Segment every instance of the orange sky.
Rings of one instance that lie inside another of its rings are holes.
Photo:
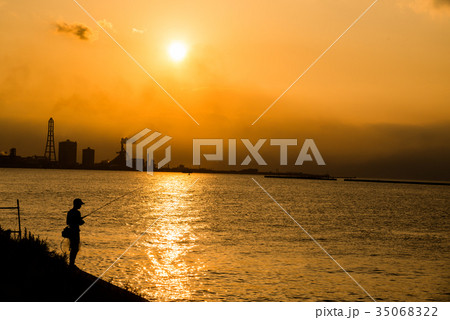
[[[153,77],[177,99],[201,125],[196,124],[166,96],[162,90],[71,0],[15,1],[0,0],[0,151],[17,146],[19,155],[44,154],[47,119],[52,115],[56,124],[56,141],[70,139],[78,141],[80,149],[90,146],[97,150],[97,161],[113,158],[121,137],[130,136],[146,127],[172,136],[174,154],[178,162],[191,162],[191,138],[282,138],[315,139],[331,173],[394,176],[403,170],[402,177],[442,178],[442,172],[448,170],[450,132],[450,0],[381,0],[263,117],[252,127],[251,123],[374,1],[349,0],[297,1],[132,1],[79,1]],[[175,64],[168,56],[167,47],[174,40],[184,41],[189,49],[186,59]],[[427,173],[418,177],[417,172]]]

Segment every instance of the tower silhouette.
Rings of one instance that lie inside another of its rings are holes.
[[[55,144],[54,139],[54,122],[53,118],[50,118],[48,122],[48,130],[47,139],[44,157],[50,161],[51,162],[56,162]]]

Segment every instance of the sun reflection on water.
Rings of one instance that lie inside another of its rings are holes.
[[[151,300],[163,301],[186,300],[192,300],[192,281],[196,281],[202,264],[186,260],[188,255],[196,246],[197,237],[193,231],[192,223],[196,221],[195,212],[190,205],[191,198],[189,194],[180,195],[180,191],[188,187],[193,181],[189,180],[181,182],[168,180],[170,181],[161,181],[160,186],[167,200],[163,208],[159,208],[164,212],[150,212],[151,220],[162,214],[162,218],[155,223],[141,242],[140,246],[145,253],[146,258],[139,262],[139,270],[135,277],[140,279],[141,287],[139,291]]]

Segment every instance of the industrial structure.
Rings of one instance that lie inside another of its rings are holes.
[[[44,156],[48,161],[52,162],[56,162],[55,142],[54,135],[54,122],[53,118],[50,118],[48,122],[48,129],[46,146]]]
[[[40,156],[36,155],[23,157],[17,155],[16,148],[12,148],[7,152],[0,152],[0,167],[27,168],[51,168],[74,169],[120,170],[135,170],[136,166],[136,159],[132,158],[133,164],[132,168],[127,167],[126,162],[127,155],[125,146],[128,139],[123,137],[120,141],[120,150],[112,161],[105,160],[95,164],[95,150],[89,147],[82,150],[82,158],[81,164],[77,163],[77,142],[68,139],[64,141],[59,142],[58,154],[58,158],[56,157],[54,120],[50,117],[48,124],[47,136],[44,156]]]
[[[125,146],[128,139],[129,138],[122,138],[121,141],[121,150],[118,152],[116,153],[118,154],[114,159],[109,162],[109,166],[112,168],[117,169],[122,169],[126,170],[128,169],[126,165],[126,153]]]

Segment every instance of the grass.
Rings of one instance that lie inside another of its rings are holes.
[[[49,249],[48,244],[43,240],[26,231],[21,239],[11,237],[11,233],[0,228],[0,301],[75,301],[97,278],[80,270],[70,270],[67,264],[68,256],[59,254]],[[113,285],[100,279],[79,301],[146,301],[142,297]]]

